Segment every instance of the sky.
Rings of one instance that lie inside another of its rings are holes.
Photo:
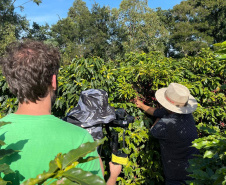
[[[37,24],[43,25],[46,23],[50,24],[48,25],[56,24],[58,20],[62,19],[67,17],[67,14],[69,9],[73,4],[74,0],[42,0],[42,2],[39,6],[32,2],[29,2],[29,0],[16,0],[15,4],[13,5],[18,8],[15,8],[16,12],[24,16],[26,16],[30,23],[31,24],[34,22],[39,23]],[[158,7],[160,7],[165,10],[170,9],[172,9],[175,5],[180,3],[182,1],[180,0],[149,0],[148,3],[149,7],[154,9]],[[121,0],[82,0],[87,3],[86,4],[88,8],[91,8],[92,6],[95,2],[101,5],[110,6],[110,8],[119,8],[119,7]],[[19,7],[17,7],[21,5],[25,6],[24,7],[24,10],[21,12]]]

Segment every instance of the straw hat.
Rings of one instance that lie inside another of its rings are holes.
[[[191,113],[195,111],[197,107],[197,102],[195,98],[191,95],[190,96],[190,92],[187,87],[177,83],[172,83],[166,88],[162,88],[158,90],[155,94],[155,96],[157,100],[162,106],[171,111],[176,113],[183,114],[187,114]]]

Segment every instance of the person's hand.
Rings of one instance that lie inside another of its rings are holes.
[[[121,172],[122,166],[118,164],[114,164],[111,162],[109,162],[110,174],[111,177],[116,178],[118,177]]]
[[[121,173],[122,166],[117,164],[113,164],[112,162],[109,162],[110,174],[110,176],[107,182],[107,185],[115,185],[117,180],[118,175]]]
[[[134,103],[135,103],[137,107],[142,109],[142,108],[144,104],[145,103],[141,102],[137,97],[135,100],[134,98]]]

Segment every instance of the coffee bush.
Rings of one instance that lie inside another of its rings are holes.
[[[207,128],[215,128],[220,135],[225,132],[226,116],[226,104],[225,89],[221,86],[225,84],[226,74],[225,66],[226,62],[224,58],[219,58],[218,54],[208,49],[201,51],[196,57],[187,57],[180,59],[166,58],[157,52],[143,53],[129,53],[123,60],[109,61],[105,61],[100,58],[74,58],[67,66],[61,66],[58,78],[58,96],[53,108],[53,114],[58,117],[63,118],[75,105],[76,107],[81,92],[91,88],[102,89],[108,92],[109,98],[109,104],[115,108],[124,108],[128,113],[136,118],[134,123],[131,123],[125,133],[126,148],[123,148],[123,152],[129,155],[129,163],[124,168],[118,179],[118,184],[125,185],[134,184],[145,184],[149,185],[153,184],[164,185],[164,177],[160,157],[160,153],[158,141],[150,136],[149,129],[155,120],[155,118],[151,117],[134,106],[133,99],[138,96],[143,102],[151,106],[158,106],[154,95],[157,89],[168,86],[171,82],[181,83],[187,87],[198,102],[198,107],[194,114],[197,125]],[[8,113],[15,111],[18,101],[9,92],[4,78],[0,73],[0,86],[2,90],[0,93],[0,116],[2,117]],[[110,159],[111,153],[109,143],[107,141],[103,147],[101,156],[106,165]],[[205,138],[211,134],[199,128],[199,138]],[[122,128],[114,128],[119,134],[119,140],[122,147]],[[215,168],[211,170],[211,164],[207,169],[215,174]],[[218,170],[217,173],[223,173],[224,169]],[[106,177],[109,175],[106,168]],[[208,156],[204,151],[203,155]],[[210,142],[214,143],[214,138]]]

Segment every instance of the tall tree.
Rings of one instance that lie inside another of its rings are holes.
[[[198,16],[199,16],[192,5],[187,1],[183,1],[178,5],[174,6],[173,10],[170,12],[172,12],[173,20],[173,25],[171,31],[170,29],[171,34],[170,43],[173,49],[177,55],[182,56],[190,55],[194,55],[202,49],[200,48],[208,47],[209,44],[213,41],[211,37],[206,34],[205,32],[201,32],[196,28],[201,27],[203,28],[207,26],[206,22],[197,22]]]
[[[3,55],[8,44],[16,40],[15,33],[15,26],[14,26],[10,24],[5,23],[4,25],[0,25],[0,56],[2,56]]]
[[[29,38],[41,41],[47,41],[45,40],[49,39],[49,34],[50,36],[49,29],[50,29],[48,24],[46,24],[42,26],[41,26],[35,22],[33,22],[32,26],[33,27],[29,29],[26,37]]]
[[[168,33],[157,14],[155,11],[148,7],[148,0],[123,0],[120,5],[119,11],[118,18],[121,24],[127,31],[128,36],[128,40],[123,44],[126,48],[127,52],[132,51],[143,51],[148,52],[154,50],[158,50],[163,51],[164,49],[163,43],[167,38]]]
[[[103,6],[101,8],[99,4],[95,3],[90,11],[89,10],[86,5],[86,3],[81,0],[75,0],[72,7],[70,8],[68,13],[68,17],[57,22],[57,24],[52,26],[51,30],[53,38],[58,42],[64,53],[64,57],[69,60],[73,58],[77,55],[86,57],[91,56],[98,56],[105,59],[111,58],[115,58],[116,54],[120,53],[119,54],[123,53],[121,41],[125,35],[122,34],[122,30],[117,23],[116,17],[112,13],[109,7]]]
[[[205,31],[209,36],[213,37],[214,41],[212,42],[217,43],[222,42],[226,40],[226,1],[224,0],[213,0],[215,1],[209,0],[195,0],[193,1],[189,0],[189,2],[194,9],[195,13],[196,13],[198,18],[196,21],[197,24],[198,20],[200,22],[204,22],[206,23],[203,29],[201,26],[198,27],[199,31],[203,32]]]
[[[168,15],[170,14],[172,22],[170,22],[169,30],[171,35],[170,40],[170,45],[173,51],[175,51],[171,53],[183,56],[190,55],[194,55],[198,52],[203,48],[211,46],[213,43],[225,41],[226,37],[226,4],[225,0],[218,0],[214,1],[210,0],[186,0],[188,1],[183,1],[178,5],[173,8]]]
[[[104,6],[102,7],[96,3],[92,6],[91,13],[91,25],[89,35],[87,38],[86,42],[90,49],[90,54],[93,55],[101,57],[105,59],[109,58],[114,59],[116,56],[115,52],[116,53],[117,51],[117,55],[121,55],[124,52],[122,48],[122,44],[117,41],[123,41],[124,38],[125,40],[124,30],[120,28],[120,27],[117,23],[117,21],[112,13],[112,12],[109,7]]]
[[[61,20],[56,23],[58,24],[53,25],[51,29],[53,38],[59,43],[59,45],[64,53],[64,56],[69,59],[73,58],[77,55],[79,56],[83,56],[87,49],[86,45],[85,47],[85,42],[87,37],[89,33],[89,29],[91,21],[91,14],[86,5],[86,3],[81,0],[75,0],[72,7],[69,10],[67,18]]]
[[[1,56],[4,52],[5,48],[8,44],[9,43],[19,38],[22,31],[26,31],[28,28],[28,22],[25,17],[22,16],[15,12],[15,8],[23,8],[23,6],[21,5],[17,7],[14,6],[16,0],[1,0],[0,3],[0,54]],[[39,5],[40,2],[41,4],[41,0],[31,0],[26,2],[31,2],[31,1]]]

